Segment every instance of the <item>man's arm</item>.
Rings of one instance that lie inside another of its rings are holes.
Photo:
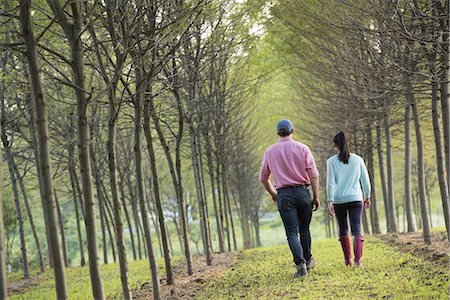
[[[261,181],[267,191],[271,196],[273,201],[276,202],[277,200],[277,192],[273,186],[270,180],[266,179]]]
[[[320,207],[319,190],[319,179],[318,177],[314,177],[310,179],[313,191],[313,211],[315,211]]]

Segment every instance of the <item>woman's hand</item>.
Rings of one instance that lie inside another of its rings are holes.
[[[335,212],[334,211],[334,204],[332,202],[328,202],[328,213],[330,216],[334,216]]]
[[[371,207],[371,202],[370,198],[368,198],[364,200],[364,208],[366,209]]]

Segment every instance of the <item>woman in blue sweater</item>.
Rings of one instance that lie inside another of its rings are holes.
[[[362,266],[363,238],[361,230],[361,221],[364,208],[369,208],[371,204],[370,200],[371,186],[367,170],[364,162],[362,158],[356,154],[349,152],[348,140],[343,132],[339,132],[334,138],[334,147],[337,154],[331,157],[327,161],[327,186],[328,212],[331,216],[335,214],[339,227],[339,237],[344,255],[346,265],[352,266],[350,241],[348,233],[348,224],[347,220],[349,217],[351,230],[353,237],[354,261],[356,266]]]

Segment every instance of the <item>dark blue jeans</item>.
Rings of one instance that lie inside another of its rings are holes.
[[[303,186],[292,187],[282,188],[277,191],[277,201],[278,209],[284,225],[288,243],[296,265],[309,261],[311,254],[311,246],[310,225],[312,214],[312,201],[308,190]],[[298,235],[300,232],[300,241]]]
[[[361,235],[361,222],[363,210],[363,201],[356,201],[352,202],[338,204],[334,204],[334,209],[337,220],[339,227],[339,236],[343,237],[348,235],[348,223],[347,218],[351,219],[350,220],[350,224],[351,230],[353,236],[357,235]]]

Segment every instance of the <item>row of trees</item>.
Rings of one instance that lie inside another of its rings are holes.
[[[279,50],[286,53],[299,88],[309,101],[307,106],[303,106],[309,114],[317,116],[316,127],[308,132],[319,145],[316,150],[324,162],[330,154],[330,143],[333,133],[343,130],[351,133],[353,151],[363,155],[367,163],[371,178],[376,182],[379,175],[388,232],[398,232],[398,208],[402,207],[406,220],[408,232],[416,231],[418,223],[422,229],[424,241],[431,244],[429,207],[427,196],[434,177],[438,181],[443,214],[448,235],[450,230],[449,180],[450,153],[449,136],[450,129],[449,82],[449,2],[439,0],[415,1],[331,1],[319,4],[308,1],[285,0],[273,7],[273,14],[282,21],[271,29],[280,34],[284,42]],[[394,140],[400,134],[404,134],[404,182],[403,199],[395,199],[394,188],[395,171],[393,154]],[[363,216],[365,232],[380,233],[379,208],[379,193],[373,185],[371,217]],[[432,179],[426,169],[426,149],[434,149],[434,161],[428,162],[436,172]],[[424,132],[433,134],[434,148],[425,143]],[[416,145],[414,150],[411,141],[414,133]],[[301,17],[296,13],[298,9],[303,12]],[[417,196],[412,193],[413,188],[418,191]]]
[[[174,223],[187,266],[187,274],[193,274],[191,243],[199,243],[191,237],[198,232],[207,265],[212,263],[213,250],[222,252],[237,250],[236,226],[241,227],[244,248],[260,245],[259,231],[260,189],[255,175],[259,162],[254,158],[249,117],[252,107],[249,99],[259,80],[248,78],[246,64],[256,37],[248,33],[256,18],[246,13],[248,4],[231,1],[198,0],[192,1],[141,0],[135,1],[39,1],[5,1],[1,16],[3,26],[0,99],[1,107],[1,136],[16,217],[5,227],[14,233],[16,223],[19,229],[23,275],[29,277],[29,254],[26,236],[32,234],[41,272],[46,268],[46,261],[54,269],[57,299],[67,299],[65,267],[76,262],[67,249],[66,224],[73,224],[76,228],[81,265],[89,264],[93,298],[105,299],[99,260],[99,242],[103,250],[103,261],[107,264],[110,256],[119,261],[123,295],[125,299],[132,299],[127,264],[130,248],[134,259],[147,258],[150,266],[154,298],[159,299],[160,282],[156,262],[155,239],[164,258],[167,284],[173,284],[171,261],[173,247],[167,221]],[[1,298],[6,299],[5,258],[9,253],[0,242]],[[46,241],[42,242],[36,228],[36,215],[45,222]],[[38,188],[42,211],[32,201],[33,188]],[[188,196],[195,189],[195,202]],[[25,221],[29,222],[30,233],[25,229]],[[0,231],[2,243],[6,235]]]

